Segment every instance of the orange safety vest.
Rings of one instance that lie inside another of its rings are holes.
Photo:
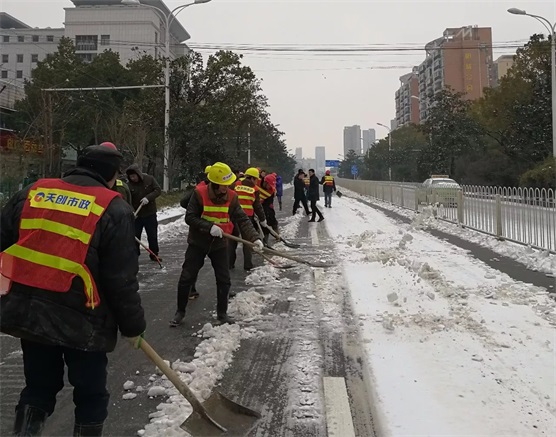
[[[261,189],[256,187],[252,187],[245,185],[241,182],[235,187],[235,190],[238,195],[239,202],[242,208],[249,217],[253,217],[254,213],[254,208],[253,206],[256,199],[256,192]]]
[[[304,182],[307,187],[310,185],[310,178],[306,177],[305,179],[304,177]]]
[[[19,229],[19,241],[0,254],[0,275],[1,291],[7,294],[13,282],[53,292],[69,292],[74,277],[79,276],[83,281],[87,298],[86,307],[93,309],[100,304],[97,287],[85,261],[89,246],[98,222],[108,206],[118,193],[105,187],[86,187],[70,184],[59,179],[41,179],[32,186],[22,211]]]
[[[274,190],[273,190],[270,192],[262,188],[262,187],[263,186],[259,187],[260,197],[261,202],[269,198],[274,195]]]
[[[332,187],[334,184],[334,177],[330,176],[325,176],[324,179],[324,185]]]
[[[230,219],[229,210],[231,202],[236,195],[235,191],[228,189],[228,199],[226,203],[222,204],[216,204],[211,201],[208,192],[208,185],[195,188],[200,194],[203,204],[203,210],[201,218],[206,220],[220,227],[226,233],[231,234],[233,231],[233,224]]]

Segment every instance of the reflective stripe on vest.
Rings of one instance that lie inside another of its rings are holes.
[[[310,178],[304,178],[304,182],[306,186],[309,186],[310,184]]]
[[[259,187],[260,197],[261,201],[263,201],[267,199],[273,195],[273,191],[272,193],[266,190],[261,187]]]
[[[34,184],[24,205],[20,221],[18,242],[0,254],[0,275],[12,282],[52,292],[67,292],[71,289],[72,281],[77,275],[84,283],[86,298],[86,306],[93,309],[100,304],[97,287],[85,262],[90,243],[100,218],[117,193],[105,187],[85,187],[73,185],[58,179],[41,179]]]
[[[233,230],[233,224],[230,220],[229,209],[231,202],[236,195],[235,191],[228,189],[228,198],[226,203],[222,204],[217,204],[213,203],[209,196],[208,191],[209,187],[206,185],[198,187],[196,189],[200,195],[203,203],[203,210],[201,218],[213,223],[222,228],[224,232],[231,234]]]
[[[121,180],[117,179],[116,180],[116,186],[123,186],[123,182]]]
[[[256,189],[241,183],[235,187],[235,190],[238,195],[239,202],[242,208],[249,217],[252,217],[254,214],[254,210],[253,205],[256,199]]]
[[[331,176],[325,176],[324,183],[325,186],[330,186],[331,188],[334,184],[334,178]]]

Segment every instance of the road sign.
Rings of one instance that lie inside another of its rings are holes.
[[[355,176],[356,175],[358,174],[358,170],[357,165],[352,165],[351,170],[351,174]]]
[[[325,166],[327,167],[334,168],[339,168],[340,162],[339,160],[326,160],[325,162]]]

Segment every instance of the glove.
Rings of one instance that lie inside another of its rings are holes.
[[[140,203],[143,205],[147,205],[149,202],[149,198],[148,200],[145,196],[143,199],[141,199]]]
[[[268,225],[266,220],[264,220],[260,222],[261,227],[266,228],[268,228]]]
[[[210,230],[210,235],[217,238],[223,238],[223,232],[221,228],[215,225],[213,225]]]
[[[139,349],[141,348],[141,344],[145,334],[143,331],[143,333],[136,337],[129,337],[127,338],[128,340],[135,349]]]
[[[252,249],[257,252],[262,252],[264,248],[264,246],[263,242],[259,239],[257,239],[254,243],[255,247]]]

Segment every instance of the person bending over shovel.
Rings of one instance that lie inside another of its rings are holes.
[[[233,319],[227,315],[228,303],[228,297],[231,285],[228,261],[227,240],[223,240],[223,232],[231,234],[233,229],[232,221],[239,226],[242,237],[254,243],[261,252],[264,246],[246,213],[242,209],[236,192],[229,188],[237,178],[227,164],[217,162],[210,169],[208,176],[209,184],[197,187],[188,205],[185,220],[189,226],[188,245],[178,285],[177,296],[177,310],[174,317],[170,322],[170,326],[174,327],[180,325],[184,319],[191,287],[196,281],[198,274],[204,263],[205,255],[210,258],[215,273],[217,289],[217,315],[219,323],[234,323]]]

